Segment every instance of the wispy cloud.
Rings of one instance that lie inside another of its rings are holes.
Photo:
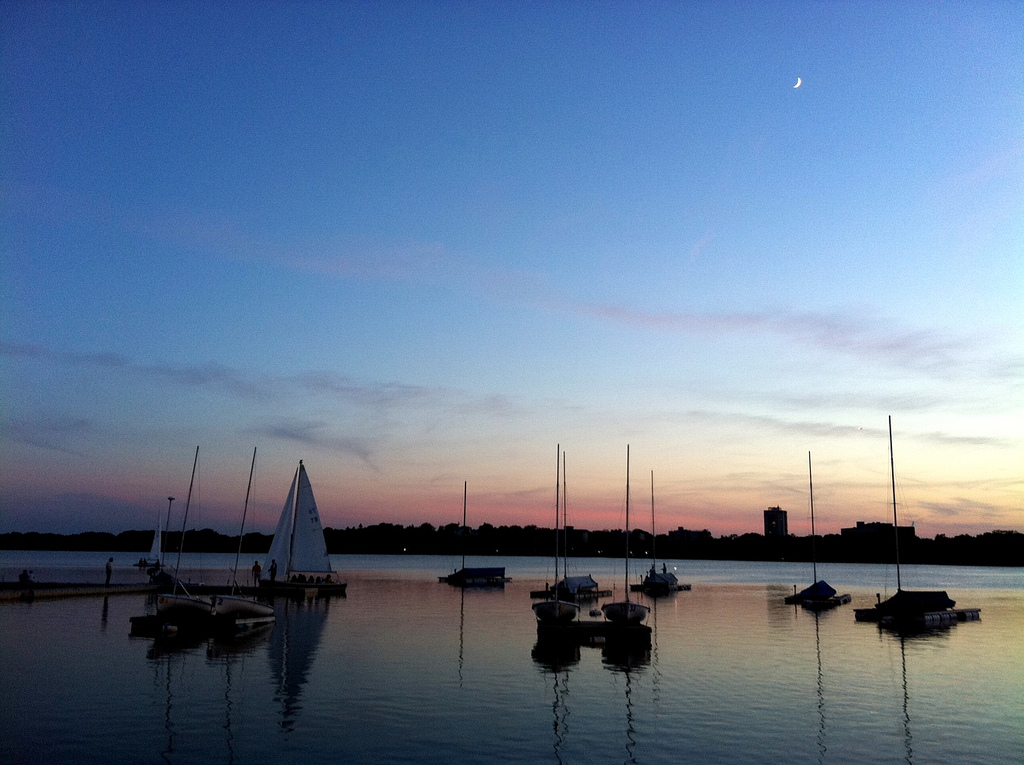
[[[782,311],[714,314],[679,311],[644,311],[621,305],[587,302],[563,303],[576,314],[609,322],[662,331],[713,334],[744,333],[748,334],[769,333],[803,345],[843,354],[877,364],[886,364],[935,376],[965,375],[968,369],[1001,379],[1018,379],[1024,376],[1024,357],[1012,355],[995,356],[980,364],[975,358],[983,340],[976,337],[961,337],[939,330],[907,330],[889,326],[883,320],[839,314],[795,313]]]
[[[516,411],[514,402],[502,395],[480,395],[442,386],[419,386],[399,382],[358,380],[349,376],[328,371],[313,371],[290,376],[275,375],[253,370],[243,370],[216,363],[177,366],[136,364],[126,357],[110,353],[78,353],[52,350],[39,346],[0,342],[0,356],[79,369],[111,370],[184,388],[214,391],[240,399],[285,400],[304,393],[315,395],[318,400],[331,400],[377,411],[414,408],[443,408],[464,413],[506,415]]]
[[[369,443],[364,439],[349,437],[339,437],[331,434],[331,425],[324,421],[302,420],[279,420],[259,424],[245,432],[250,435],[261,436],[289,441],[308,447],[312,450],[320,450],[348,454],[358,457],[374,469],[377,469],[372,460],[373,451]]]
[[[10,441],[64,454],[76,456],[85,456],[83,452],[72,445],[81,438],[95,435],[96,428],[93,422],[85,418],[53,416],[40,416],[31,418],[24,418],[9,422],[0,421],[0,432]]]

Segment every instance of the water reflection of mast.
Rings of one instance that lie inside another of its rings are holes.
[[[543,672],[551,672],[553,680],[553,699],[552,703],[553,723],[553,748],[556,762],[560,764],[564,762],[562,751],[568,738],[570,714],[567,703],[569,674],[572,666],[580,661],[580,645],[570,642],[555,641],[553,642],[537,642],[532,652],[533,659]]]
[[[459,640],[458,669],[458,674],[459,688],[463,688],[464,640],[464,622],[465,588],[460,588],[460,617]]]
[[[636,731],[634,723],[632,692],[632,677],[634,672],[639,673],[643,667],[650,663],[650,650],[646,648],[641,649],[633,646],[620,646],[616,647],[608,646],[605,650],[603,657],[606,667],[613,672],[624,675],[625,681],[626,733],[626,758],[625,763],[638,763],[635,755],[636,739]]]
[[[235,761],[233,742],[233,734],[231,722],[232,701],[230,696],[232,682],[231,681],[231,661],[225,661],[225,671],[226,679],[224,696],[225,702],[225,721],[224,728],[226,732],[228,755],[228,762],[233,765]]]
[[[818,760],[819,764],[824,762],[827,746],[825,742],[825,722],[826,718],[825,711],[822,654],[821,649],[819,624],[821,616],[819,612],[814,611],[815,635],[817,662],[817,708],[819,720],[819,725],[817,741],[819,755]]]
[[[901,634],[899,638],[902,667],[903,705],[904,742],[906,753],[905,760],[908,764],[912,763],[913,756],[912,743],[912,739],[910,727],[909,704],[909,697],[905,648],[905,636]]]
[[[627,756],[626,763],[637,763],[634,751],[636,745],[635,730],[633,722],[633,711],[631,681],[631,672],[627,670],[625,674],[626,721],[627,722],[626,735],[627,742],[626,747]]]
[[[553,691],[554,695],[552,704],[553,718],[553,748],[556,762],[560,764],[564,762],[561,752],[568,736],[568,723],[569,711],[565,701],[568,694],[568,686],[569,670],[567,669],[563,672],[553,672]]]

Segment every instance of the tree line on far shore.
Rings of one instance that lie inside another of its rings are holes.
[[[676,531],[656,536],[637,529],[630,532],[630,554],[636,558],[678,559],[764,561],[812,561],[812,554],[819,562],[884,563],[894,561],[891,526],[888,536],[853,536],[841,535],[768,537],[753,533],[713,537],[709,531]],[[552,556],[556,547],[553,529],[534,526],[493,526],[486,523],[475,529],[452,524],[438,527],[425,523],[415,527],[384,523],[373,525],[323,530],[329,554],[372,554]],[[991,566],[1024,566],[1024,534],[1014,531],[993,531],[978,535],[938,536],[932,539],[900,534],[900,558],[902,563]],[[153,530],[133,530],[119,533],[89,532],[67,535],[33,532],[0,533],[0,550],[100,551],[138,553],[151,549]],[[579,557],[623,557],[624,551],[623,530],[597,531],[570,529],[567,538],[568,555]],[[185,549],[190,552],[233,553],[239,549],[239,535],[225,535],[210,529],[186,530]],[[259,556],[269,550],[272,536],[251,531],[242,539],[242,554]],[[165,533],[165,562],[178,551],[182,532]]]

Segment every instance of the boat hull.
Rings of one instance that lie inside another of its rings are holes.
[[[510,578],[505,576],[505,567],[481,567],[479,568],[464,568],[454,572],[450,575],[439,577],[439,582],[461,587],[478,587],[501,586],[510,581]]]
[[[549,600],[533,604],[532,607],[539,622],[550,624],[555,624],[571,622],[579,615],[579,604],[558,600]]]
[[[214,597],[213,613],[217,616],[238,619],[273,619],[275,614],[273,607],[250,598],[228,595]]]
[[[209,599],[186,595],[164,594],[158,596],[156,606],[157,615],[168,623],[196,623],[208,621],[212,616],[212,603]]]
[[[601,610],[604,614],[606,619],[617,624],[638,624],[643,622],[649,614],[649,608],[645,605],[630,601],[623,601],[603,605]]]

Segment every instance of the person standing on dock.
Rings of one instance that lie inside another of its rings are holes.
[[[262,569],[257,559],[252,566],[252,578],[254,587],[259,587],[259,580]]]
[[[268,570],[269,572],[270,580],[273,585],[276,579],[277,570],[277,566],[276,559],[272,560]]]
[[[113,557],[110,557],[107,562],[105,568],[105,586],[109,586],[113,567]]]

